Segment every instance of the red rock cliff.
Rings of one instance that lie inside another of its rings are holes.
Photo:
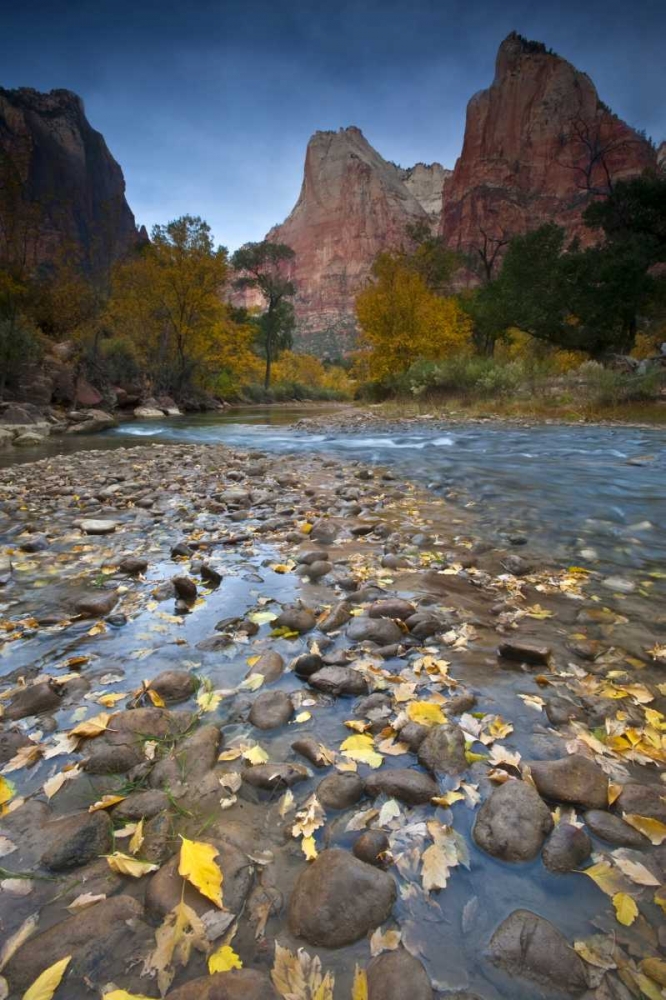
[[[0,258],[23,256],[29,267],[51,263],[61,250],[75,253],[88,271],[100,273],[145,236],[145,231],[139,231],[125,197],[125,184],[121,168],[111,155],[101,134],[93,129],[86,118],[81,98],[68,90],[41,93],[31,89],[5,90],[0,88]]]
[[[308,144],[303,183],[297,204],[285,222],[271,230],[266,238],[290,245],[297,254],[289,272],[297,287],[296,308],[299,340],[316,353],[334,355],[348,347],[355,330],[354,297],[367,280],[373,260],[379,252],[404,242],[406,226],[419,220],[430,222],[434,187],[441,189],[437,164],[419,171],[404,171],[384,159],[372,148],[358,128],[352,127],[336,131],[316,132]],[[419,190],[425,193],[426,207],[415,197]],[[410,191],[410,179],[415,192]]]
[[[614,180],[638,174],[656,162],[654,150],[643,137],[615,116],[601,101],[589,77],[539,43],[529,42],[513,32],[500,46],[493,85],[473,96],[468,105],[463,149],[451,177],[445,182],[441,231],[451,247],[469,252],[482,244],[484,231],[492,240],[524,232],[550,220],[564,226],[572,234],[582,232],[581,214],[594,192],[607,189],[609,176]]]

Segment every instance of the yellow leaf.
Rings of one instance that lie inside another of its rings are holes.
[[[370,938],[370,946],[371,954],[373,958],[387,950],[395,950],[399,947],[401,940],[401,931],[393,929],[383,932],[379,926],[373,933]]]
[[[259,673],[251,674],[244,679],[240,686],[240,688],[245,690],[256,691],[264,684],[265,680],[264,674]],[[251,666],[255,665],[250,663],[250,660],[254,660],[255,664],[261,657],[251,657],[248,662]]]
[[[268,611],[256,611],[258,612],[253,612],[248,615],[248,619],[252,622],[259,625],[268,623],[278,618],[279,616],[276,612]]]
[[[140,860],[119,852],[115,852],[110,855],[106,855],[107,861],[111,869],[117,873],[131,876],[137,878],[149,873],[157,870],[159,866],[150,862]]]
[[[623,820],[650,839],[652,845],[659,846],[666,838],[666,824],[656,819],[635,814],[631,814],[623,813]]]
[[[196,700],[198,705],[202,712],[206,713],[214,711],[219,705],[222,699],[222,694],[218,692],[204,690],[199,693]]]
[[[322,978],[321,961],[318,956],[312,957],[302,948],[295,954],[275,943],[275,960],[271,974],[273,984],[278,994],[286,1000],[333,1000],[334,976],[329,972]]]
[[[222,887],[223,877],[222,872],[214,860],[218,855],[218,850],[212,845],[206,842],[192,841],[182,837],[179,867],[179,874],[190,881],[200,892],[222,909]]]
[[[652,956],[641,961],[640,966],[641,971],[651,979],[658,983],[663,987],[666,987],[666,961]]]
[[[108,693],[101,695],[97,698],[97,702],[108,708],[113,708],[117,703],[125,698],[126,694],[122,692],[117,692],[115,693]]]
[[[606,862],[598,862],[581,872],[591,878],[606,895],[613,896],[618,893],[622,893],[626,885],[621,874]]]
[[[269,756],[263,748],[257,744],[253,747],[242,752],[243,758],[251,764],[254,765],[265,763],[269,760]]]
[[[624,857],[618,852],[614,857],[614,861],[617,867],[633,882],[640,885],[651,886],[660,886],[660,881],[646,867],[640,863]]]
[[[11,783],[6,779],[0,775],[0,806],[4,806],[8,802],[9,802],[15,793],[15,789]]]
[[[144,819],[141,818],[129,842],[128,847],[129,853],[133,856],[137,854],[143,843],[144,839],[144,835],[143,831],[144,825]]]
[[[243,962],[230,945],[224,944],[208,957],[208,968],[210,973],[225,972],[235,969],[239,969],[243,968]]]
[[[443,795],[434,797],[430,801],[437,806],[449,807],[456,802],[464,799],[464,794],[460,791],[453,791],[445,792]]]
[[[53,964],[40,975],[24,994],[23,1000],[51,1000],[59,986],[69,963],[72,960],[70,955]]]
[[[148,696],[154,707],[160,708],[165,707],[165,702],[163,698],[154,690],[152,688],[148,687],[146,692]]]
[[[307,837],[303,837],[301,841],[301,847],[307,861],[315,860],[317,856],[316,844],[313,836],[309,836]]]
[[[446,718],[439,704],[427,701],[415,701],[408,704],[407,709],[407,715],[412,722],[427,726],[433,726],[442,724],[446,722]]]
[[[367,764],[372,768],[378,768],[383,763],[383,757],[374,750],[374,745],[372,736],[365,734],[359,734],[347,738],[341,745],[340,749],[345,757],[358,762]]]
[[[275,572],[279,574],[286,574],[290,572],[293,568],[293,564],[281,564],[271,564],[270,568]]]
[[[218,761],[222,761],[226,762],[236,760],[241,756],[242,752],[239,748],[232,748],[222,752],[218,757]]]
[[[422,881],[423,887],[426,892],[446,887],[450,873],[450,858],[440,846],[433,844],[425,850],[422,856]]]
[[[121,989],[117,989],[103,994],[103,1000],[154,1000],[150,998],[144,995],[133,994]]]
[[[352,992],[352,1000],[368,1000],[368,989],[366,972],[357,965],[356,964]]]
[[[79,724],[75,728],[70,731],[69,735],[77,737],[92,738],[100,735],[106,730],[108,723],[110,717],[108,713],[100,713],[100,714]]]
[[[608,806],[612,805],[617,799],[621,793],[622,789],[622,785],[617,783],[609,782],[608,787]]]
[[[622,891],[613,895],[612,901],[615,908],[617,921],[626,926],[631,926],[638,915],[638,908],[632,897]]]
[[[310,711],[304,711],[295,716],[294,722],[298,723],[303,723],[309,721],[312,717]]]
[[[44,783],[43,790],[49,800],[51,799],[63,785],[67,781],[76,779],[82,771],[77,765],[58,773]]]
[[[122,795],[107,794],[102,796],[102,798],[90,806],[88,811],[91,813],[95,812],[99,810],[107,809],[117,804],[125,799],[127,797]]]
[[[204,925],[196,913],[181,900],[166,916],[162,924],[155,932],[156,947],[145,960],[143,973],[149,975],[156,975],[158,987],[162,996],[167,992],[175,975],[176,967],[187,965],[193,946],[204,953],[209,949]]]

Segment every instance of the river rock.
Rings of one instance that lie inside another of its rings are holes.
[[[331,765],[322,753],[321,744],[312,736],[303,736],[291,744],[292,750],[309,760],[316,768],[325,768]]]
[[[193,580],[186,576],[177,576],[172,578],[171,582],[178,597],[182,600],[189,604],[194,603],[197,597],[198,592],[196,584]]]
[[[368,693],[368,682],[361,672],[351,667],[337,666],[326,666],[308,677],[308,684],[315,689],[334,696],[349,695],[353,696],[364,695]]]
[[[370,829],[360,834],[354,843],[353,848],[354,855],[360,860],[368,864],[384,867],[384,861],[380,856],[389,850],[389,841],[387,836],[382,830]]]
[[[32,745],[32,741],[23,733],[18,730],[13,730],[0,731],[0,767],[13,758],[21,747]]]
[[[188,671],[174,670],[168,670],[162,672],[150,681],[150,689],[154,691],[167,703],[174,703],[186,700],[193,694],[197,686],[196,676]]]
[[[292,608],[283,610],[279,617],[272,622],[272,627],[277,628],[284,628],[302,634],[312,630],[316,625],[316,620],[315,616],[311,611],[301,608]]]
[[[340,810],[345,809],[357,803],[362,797],[364,793],[364,783],[358,774],[350,772],[329,774],[317,785],[316,794],[324,808]]]
[[[13,440],[13,445],[16,447],[33,447],[43,445],[46,439],[46,436],[38,433],[38,432],[30,430],[17,435]]]
[[[42,855],[41,862],[43,866],[54,871],[62,871],[83,865],[112,849],[112,824],[108,815],[103,809],[92,813],[86,812],[79,813],[47,823],[43,831],[49,845]]]
[[[85,769],[90,773],[101,774],[124,773],[133,767],[146,761],[144,746],[146,739],[162,740],[167,737],[174,739],[183,734],[191,726],[192,713],[171,711],[159,708],[141,708],[122,711],[111,716],[106,730],[97,738],[87,741],[83,748]]]
[[[400,742],[405,743],[413,753],[417,753],[422,743],[428,735],[429,731],[428,727],[422,725],[414,722],[408,722],[399,730],[399,738]]]
[[[423,766],[434,774],[441,773],[455,775],[463,773],[468,766],[465,754],[465,739],[462,731],[458,726],[450,724],[443,724],[432,728],[420,744],[418,750],[418,759]]]
[[[117,522],[112,520],[92,519],[83,519],[80,523],[81,530],[86,534],[93,535],[104,535],[114,533],[118,526]]]
[[[302,869],[290,899],[288,916],[291,933],[315,946],[337,948],[354,943],[383,923],[390,914],[397,895],[396,885],[392,876],[360,861],[347,851],[336,849],[328,849],[319,854],[315,861]]]
[[[351,606],[348,602],[344,601],[336,604],[330,610],[318,623],[319,629],[326,634],[337,630],[343,627],[351,619]]]
[[[243,781],[247,784],[260,789],[271,790],[278,788],[290,787],[311,777],[311,772],[305,766],[283,762],[272,762],[252,766],[244,768],[242,772]]]
[[[4,717],[7,721],[14,721],[31,716],[55,711],[70,703],[74,698],[84,695],[89,689],[89,683],[83,678],[76,678],[63,682],[51,678],[50,680],[27,686],[18,691],[5,710]]]
[[[252,868],[246,855],[235,845],[224,839],[211,840],[203,836],[202,840],[213,845],[218,851],[215,862],[223,873],[223,896],[225,908],[236,914],[240,913],[252,885]],[[183,884],[183,880],[178,871],[180,855],[179,850],[170,860],[151,876],[145,897],[147,913],[154,919],[160,920],[180,901]],[[201,915],[215,906],[212,902],[187,881],[184,896],[185,903],[193,908],[197,914]]]
[[[422,804],[426,803],[439,794],[439,789],[437,784],[432,778],[420,771],[410,768],[384,768],[368,776],[365,781],[365,791],[370,797],[374,798],[383,793],[402,802],[412,805]]]
[[[142,406],[134,408],[133,412],[135,419],[144,419],[148,420],[155,419],[163,419],[165,415],[164,412],[156,407],[148,406]]]
[[[619,817],[611,813],[600,810],[589,810],[583,817],[588,827],[594,835],[608,843],[619,846],[638,849],[646,849],[649,845],[649,839],[625,822]]]
[[[504,860],[514,862],[531,860],[539,853],[545,838],[553,828],[553,820],[548,808],[531,785],[519,780],[510,780],[494,789],[478,811],[472,832],[474,841],[486,853]]]
[[[175,744],[166,756],[162,757],[154,766],[149,777],[149,783],[152,788],[163,788],[178,798],[189,794],[195,801],[204,794],[203,783],[215,766],[222,738],[219,727],[213,724],[199,726],[192,734]],[[214,786],[217,792],[217,780]]]
[[[633,814],[650,817],[666,824],[666,794],[663,787],[656,785],[647,785],[635,783],[628,783],[624,785],[615,805],[622,813]]]
[[[430,981],[423,964],[402,947],[396,950],[384,952],[372,960],[367,968],[368,1000],[433,1000],[434,995]]]
[[[608,804],[608,778],[599,766],[589,759],[579,754],[575,754],[555,761],[530,761],[531,774],[538,791],[545,798],[560,802],[565,802],[589,808],[604,809]]]
[[[275,729],[286,724],[293,715],[293,705],[288,695],[282,691],[267,691],[259,694],[253,701],[248,720],[256,727],[263,730]]]
[[[259,659],[251,668],[247,676],[262,675],[267,683],[277,680],[282,674],[284,670],[284,661],[281,655],[275,651],[266,651],[261,655]]]
[[[169,796],[165,792],[157,789],[133,792],[129,795],[113,809],[113,815],[114,821],[126,822],[143,819],[151,819],[159,813],[168,808],[170,804]]]
[[[169,1000],[280,1000],[270,980],[265,974],[249,969],[235,969],[230,971],[218,973],[195,979],[169,992]]]
[[[559,872],[567,872],[578,868],[591,855],[592,847],[590,839],[586,832],[580,828],[567,823],[561,822],[556,827],[543,848],[542,857],[544,864],[550,871]]]
[[[564,992],[569,996],[577,996],[587,989],[584,963],[557,928],[546,919],[528,910],[516,910],[507,917],[494,932],[489,945],[489,956],[491,961],[506,971],[509,975],[529,979],[547,989]]]
[[[128,945],[141,945],[140,931],[148,932],[141,920],[143,909],[139,901],[127,895],[118,895],[101,901],[33,936],[17,951],[3,971],[13,991],[19,996],[43,972],[66,955],[72,955],[72,965],[76,968],[77,978],[87,976],[100,985],[116,977],[120,978],[123,966],[119,966],[118,955],[128,958]],[[144,947],[149,944],[149,935],[145,932]]]
[[[500,643],[498,650],[498,657],[522,663],[534,665],[548,665],[552,651],[549,646],[514,640],[507,640]]]
[[[77,613],[87,617],[104,617],[110,613],[116,605],[118,601],[118,594],[114,591],[100,591],[85,595],[77,600],[75,605]]]
[[[314,653],[305,653],[294,659],[291,666],[294,672],[301,678],[308,677],[321,669],[324,665],[321,655]]]
[[[404,635],[399,626],[392,620],[388,618],[372,618],[363,616],[355,618],[347,628],[347,635],[350,640],[357,642],[370,641],[379,646],[387,646],[401,641]]]
[[[416,613],[416,608],[408,601],[398,598],[390,598],[376,601],[368,608],[368,616],[371,618],[382,618],[397,619],[405,621]]]

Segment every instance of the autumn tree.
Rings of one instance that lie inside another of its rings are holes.
[[[209,225],[199,217],[184,216],[165,225],[156,225],[151,232],[151,242],[143,247],[135,257],[116,266],[113,276],[107,319],[113,332],[126,337],[141,350],[147,369],[152,375],[157,388],[181,393],[213,348],[216,337],[222,336],[227,312],[221,298],[221,292],[227,278],[228,266],[226,248],[215,246]]]
[[[471,322],[454,297],[439,297],[429,289],[423,277],[406,264],[401,255],[387,252],[379,255],[372,268],[373,282],[356,297],[356,310],[363,345],[367,350],[366,361],[370,377],[379,380],[400,374],[418,359],[438,361],[458,351],[468,349],[470,341]]]
[[[276,360],[281,352],[291,346],[295,320],[292,299],[295,293],[295,286],[284,274],[284,266],[296,256],[293,249],[285,244],[263,241],[254,243],[247,243],[234,253],[231,260],[232,266],[237,275],[233,285],[238,289],[256,289],[264,299],[265,309],[257,321],[258,342],[265,359],[264,389],[269,389],[272,363]]]

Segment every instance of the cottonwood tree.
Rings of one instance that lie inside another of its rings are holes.
[[[285,244],[262,241],[247,243],[234,253],[231,259],[232,266],[238,275],[233,284],[238,289],[256,289],[264,299],[265,310],[258,320],[258,342],[265,359],[264,389],[269,389],[272,363],[278,358],[280,352],[291,347],[295,319],[292,299],[295,294],[295,286],[284,274],[284,266],[295,258],[294,250]]]

